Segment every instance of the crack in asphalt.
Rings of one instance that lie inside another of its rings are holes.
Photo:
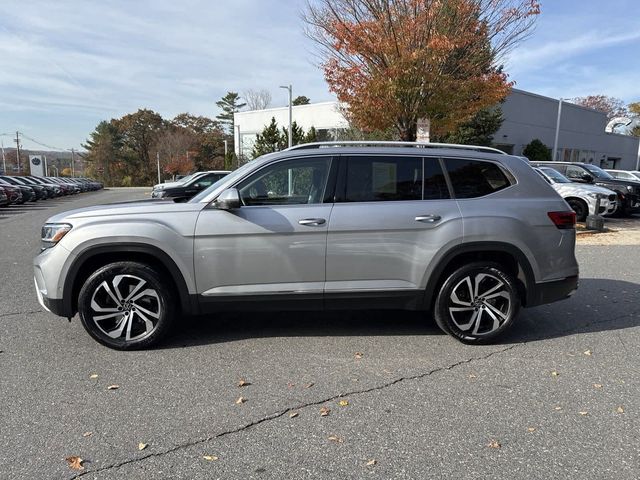
[[[477,361],[482,361],[524,345],[526,343],[518,343],[493,351],[485,355],[466,359],[419,374],[408,376],[400,377],[388,382],[365,389],[341,393],[333,396],[292,407],[288,407],[279,411],[270,414],[239,427],[200,439],[179,444],[159,452],[150,453],[143,456],[127,460],[93,470],[87,470],[71,477],[71,480],[87,475],[117,468],[151,458],[158,457],[224,437],[233,434],[241,432],[268,421],[274,420],[283,416],[290,412],[334,401],[341,398],[380,391],[406,381],[419,380],[441,372],[452,370],[460,366],[470,364]]]
[[[15,315],[23,315],[28,314],[41,313],[45,311],[41,309],[39,310],[35,310],[18,312],[4,313],[0,313],[0,318]]]

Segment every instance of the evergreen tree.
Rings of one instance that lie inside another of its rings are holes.
[[[501,107],[495,107],[481,110],[477,113],[469,120],[461,124],[452,132],[439,136],[435,136],[431,139],[436,142],[485,146],[492,146],[493,136],[500,128],[504,120]]]
[[[531,161],[552,161],[552,156],[551,149],[538,139],[533,139],[523,150],[522,155],[526,157]]]
[[[304,96],[298,96],[292,101],[292,105],[296,106],[301,105],[306,105],[310,104],[310,100],[308,97]]]
[[[300,144],[305,142],[305,134],[303,128],[299,127],[296,121],[292,121],[292,146]],[[282,140],[281,149],[288,148],[288,127],[282,127]]]
[[[317,133],[316,128],[312,126],[309,130],[305,136],[303,143],[313,143],[318,141]]]
[[[219,101],[215,103],[223,112],[216,116],[216,117],[225,128],[227,134],[233,135],[234,131],[234,114],[246,105],[246,103],[242,102],[238,93],[230,91]]]
[[[281,149],[283,144],[287,144],[287,138],[281,134],[275,119],[273,116],[270,124],[263,129],[262,133],[257,134],[252,153],[253,159],[265,154],[275,152]]]

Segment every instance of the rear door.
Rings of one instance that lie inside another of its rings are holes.
[[[462,221],[456,201],[451,198],[439,159],[412,155],[378,155],[364,154],[342,157],[339,180],[336,190],[336,201],[330,219],[327,247],[327,269],[325,289],[326,308],[343,306],[339,299],[349,301],[368,297],[385,302],[389,299],[391,306],[407,306],[406,302],[417,299],[426,285],[425,272],[435,253],[450,243],[459,243],[462,237]]]

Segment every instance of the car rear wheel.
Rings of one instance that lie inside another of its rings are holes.
[[[475,262],[456,269],[444,281],[436,299],[434,311],[435,320],[440,328],[463,343],[474,344],[488,343],[508,329],[513,323],[519,311],[520,301],[516,280],[499,264],[491,262]]]
[[[117,262],[101,267],[88,278],[80,292],[78,302],[78,309],[83,326],[94,339],[108,347],[121,350],[146,348],[158,343],[169,331],[174,317],[174,301],[172,293],[158,272],[150,266],[135,262]]]
[[[580,222],[584,222],[589,213],[588,209],[588,205],[583,200],[577,199],[567,199],[567,202],[572,209],[573,209],[576,214],[576,220]]]

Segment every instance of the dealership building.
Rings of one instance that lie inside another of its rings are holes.
[[[608,168],[636,170],[640,159],[640,138],[605,131],[608,121],[605,113],[562,101],[558,134],[558,147],[555,160],[585,162]],[[550,148],[554,145],[560,100],[520,90],[513,89],[502,105],[504,122],[494,137],[494,145],[509,154],[521,155],[525,146],[534,139],[539,139]],[[342,113],[338,102],[325,102],[292,107],[293,120],[306,131],[313,126],[318,134],[318,140],[333,140],[339,137],[340,131],[348,127],[348,123]],[[288,107],[260,110],[235,113],[235,144],[236,154],[242,153],[244,158],[250,158],[256,136],[275,118],[280,128],[288,125],[289,111]]]

